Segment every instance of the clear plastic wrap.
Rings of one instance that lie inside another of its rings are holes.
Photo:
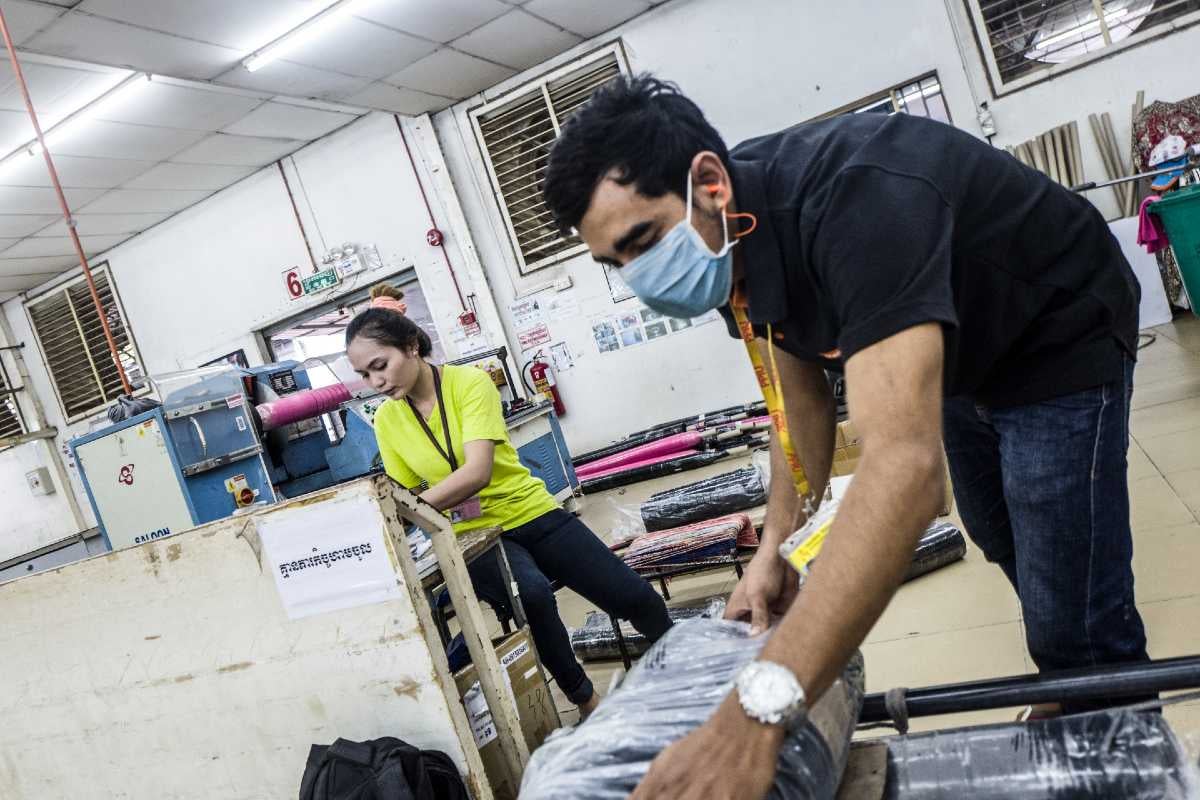
[[[718,517],[762,505],[766,502],[766,484],[757,466],[750,466],[655,494],[641,506],[641,516],[647,531],[664,530]]]
[[[586,662],[621,659],[621,653],[611,619],[608,614],[601,611],[591,611],[586,617],[583,626],[571,631],[570,636],[572,647],[577,657]],[[725,613],[726,603],[724,596],[715,596],[667,610],[673,624],[694,618],[719,619]],[[641,656],[650,648],[650,641],[627,621],[620,621],[621,631],[628,654],[633,657]]]
[[[667,746],[705,722],[730,691],[737,672],[757,655],[767,636],[750,637],[745,623],[694,618],[674,626],[635,666],[618,690],[605,699],[586,722],[555,734],[531,757],[519,792],[522,800],[625,800],[647,771],[652,760]],[[862,700],[863,672],[861,655],[856,655],[840,678],[812,708],[809,717],[788,736],[780,753],[774,785],[768,797],[774,800],[831,800],[835,795]]]
[[[1066,800],[1076,798],[1119,798],[1123,800],[1184,800],[1200,796],[1194,765],[1190,763],[1168,723],[1160,714],[1112,710],[1026,723],[993,725],[887,738],[888,752],[886,800],[946,800],[969,797],[973,800]]]

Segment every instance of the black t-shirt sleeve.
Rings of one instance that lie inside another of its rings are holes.
[[[839,349],[844,360],[865,348],[909,328],[929,321],[957,327],[951,280],[952,211],[940,192],[924,179],[892,173],[876,167],[853,167],[842,172],[837,178],[813,239],[812,264],[823,295],[837,320]]]

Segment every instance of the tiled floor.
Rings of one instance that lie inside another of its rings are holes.
[[[1200,653],[1200,398],[1200,320],[1187,317],[1153,330],[1157,340],[1141,351],[1135,378],[1129,468],[1138,603],[1148,628],[1150,654],[1157,658]],[[964,561],[904,586],[863,645],[870,692],[898,686],[913,687],[1015,674],[1034,670],[1026,652],[1018,602],[1002,574],[972,547]],[[672,597],[683,599],[732,590],[735,581],[731,571],[675,581],[671,585]],[[913,721],[916,730],[1012,719],[1016,710],[1003,710]],[[1167,713],[1181,734],[1200,745],[1200,702],[1170,708]],[[579,625],[591,605],[566,590],[559,595],[561,613],[568,626]],[[590,508],[584,517],[600,533],[613,517],[613,502]],[[588,668],[598,688],[608,687],[613,667]],[[640,486],[618,500],[635,506],[652,487]],[[560,709],[570,705],[560,696]]]

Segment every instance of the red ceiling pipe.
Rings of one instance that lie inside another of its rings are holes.
[[[430,244],[434,244],[441,249],[451,278],[453,282],[464,315],[469,312],[456,275],[446,249],[444,238],[437,229],[436,223],[428,197],[418,172],[412,152],[405,135],[399,115],[393,114],[394,118],[411,165],[413,173],[428,213],[431,229],[427,237]]]
[[[0,28],[14,74],[21,91],[30,120],[41,149],[61,210],[67,229],[81,266],[106,340],[125,393],[132,394],[133,390],[121,362],[119,352],[107,321],[106,311],[97,290],[87,259],[76,231],[76,224],[64,194],[61,184],[29,93],[7,22],[1,7],[0,9]]]

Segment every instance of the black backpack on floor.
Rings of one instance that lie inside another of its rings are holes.
[[[355,742],[339,738],[332,746],[315,745],[311,747],[299,794],[300,800],[471,800],[454,762],[444,752],[424,751],[391,736],[363,742]]]

